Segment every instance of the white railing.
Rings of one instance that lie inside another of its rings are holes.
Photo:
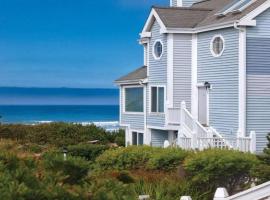
[[[265,200],[270,198],[270,181],[265,183],[251,188],[242,192],[236,194],[232,196],[229,196],[229,194],[226,188],[218,188],[215,193],[213,200],[260,200],[265,199]],[[192,200],[192,197],[190,196],[184,196],[180,197],[180,200]]]
[[[185,102],[182,102],[181,106],[180,125],[179,135],[178,140],[178,144],[181,148],[188,149],[194,149],[203,150],[208,148],[231,149],[239,150],[239,151],[255,153],[256,151],[256,136],[255,132],[251,132],[250,137],[224,137],[214,129],[212,127],[206,128],[201,125],[198,120],[196,120],[186,108]]]
[[[173,125],[180,125],[180,108],[167,108],[167,123]]]

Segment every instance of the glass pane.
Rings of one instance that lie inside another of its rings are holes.
[[[151,112],[157,112],[157,87],[152,87],[151,90],[151,96],[152,94],[151,99]]]
[[[164,110],[164,89],[165,88],[162,87],[158,88],[158,112],[162,112],[163,114]]]
[[[144,138],[143,140],[144,136],[143,133],[138,133],[138,138],[139,136],[138,140],[139,138],[138,143],[138,145],[143,145],[144,143]]]
[[[143,112],[143,88],[126,88],[125,91],[125,111],[128,112]]]
[[[155,47],[155,54],[158,59],[162,54],[163,49],[161,48],[163,48],[161,42],[158,42],[156,43],[154,49]]]
[[[137,132],[132,132],[132,145],[137,145]]]

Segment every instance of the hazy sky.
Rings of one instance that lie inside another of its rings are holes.
[[[0,0],[0,86],[41,87],[113,87],[113,80],[138,67],[143,64],[143,53],[142,48],[137,41],[141,30],[149,13],[151,5],[167,5],[170,0],[58,0]]]

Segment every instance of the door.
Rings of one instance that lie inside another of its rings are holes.
[[[205,87],[198,87],[198,119],[200,123],[204,126],[208,126],[208,89]]]

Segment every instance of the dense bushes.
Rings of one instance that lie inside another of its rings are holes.
[[[89,161],[93,161],[101,154],[106,150],[110,148],[109,147],[105,145],[101,145],[83,144],[80,144],[76,145],[68,146],[67,150],[69,155],[74,156],[81,157]]]
[[[105,153],[98,157],[96,161],[97,169],[105,170],[106,169],[117,169],[121,170],[126,169],[134,169],[145,168],[153,170],[168,170],[175,169],[184,159],[188,154],[187,152],[180,149],[169,148],[167,149],[148,147],[146,146],[140,147],[131,146],[126,148],[114,149],[106,151]]]
[[[66,160],[63,159],[63,155],[62,154],[48,153],[44,156],[44,166],[46,170],[50,171],[55,174],[56,173],[60,176],[63,182],[69,184],[77,184],[81,182],[87,175],[90,167],[90,163],[83,159],[79,157],[76,157],[68,156]]]
[[[184,168],[188,175],[188,179],[190,179],[194,185],[194,187],[198,188],[201,192],[208,191],[213,194],[217,187],[226,187],[230,193],[234,193],[239,189],[248,186],[252,181],[252,169],[256,167],[259,162],[255,155],[229,150],[224,150],[214,149],[212,150],[206,150],[202,152],[199,152],[187,158],[184,163]]]
[[[33,143],[41,145],[53,145],[61,147],[63,146],[79,144],[80,143],[94,140],[98,140],[104,144],[117,142],[120,146],[124,144],[124,134],[122,130],[113,133],[107,132],[102,128],[97,127],[94,125],[83,126],[79,124],[57,123],[48,123],[50,124],[30,125],[10,125],[0,124],[0,138],[16,140],[23,143]]]

